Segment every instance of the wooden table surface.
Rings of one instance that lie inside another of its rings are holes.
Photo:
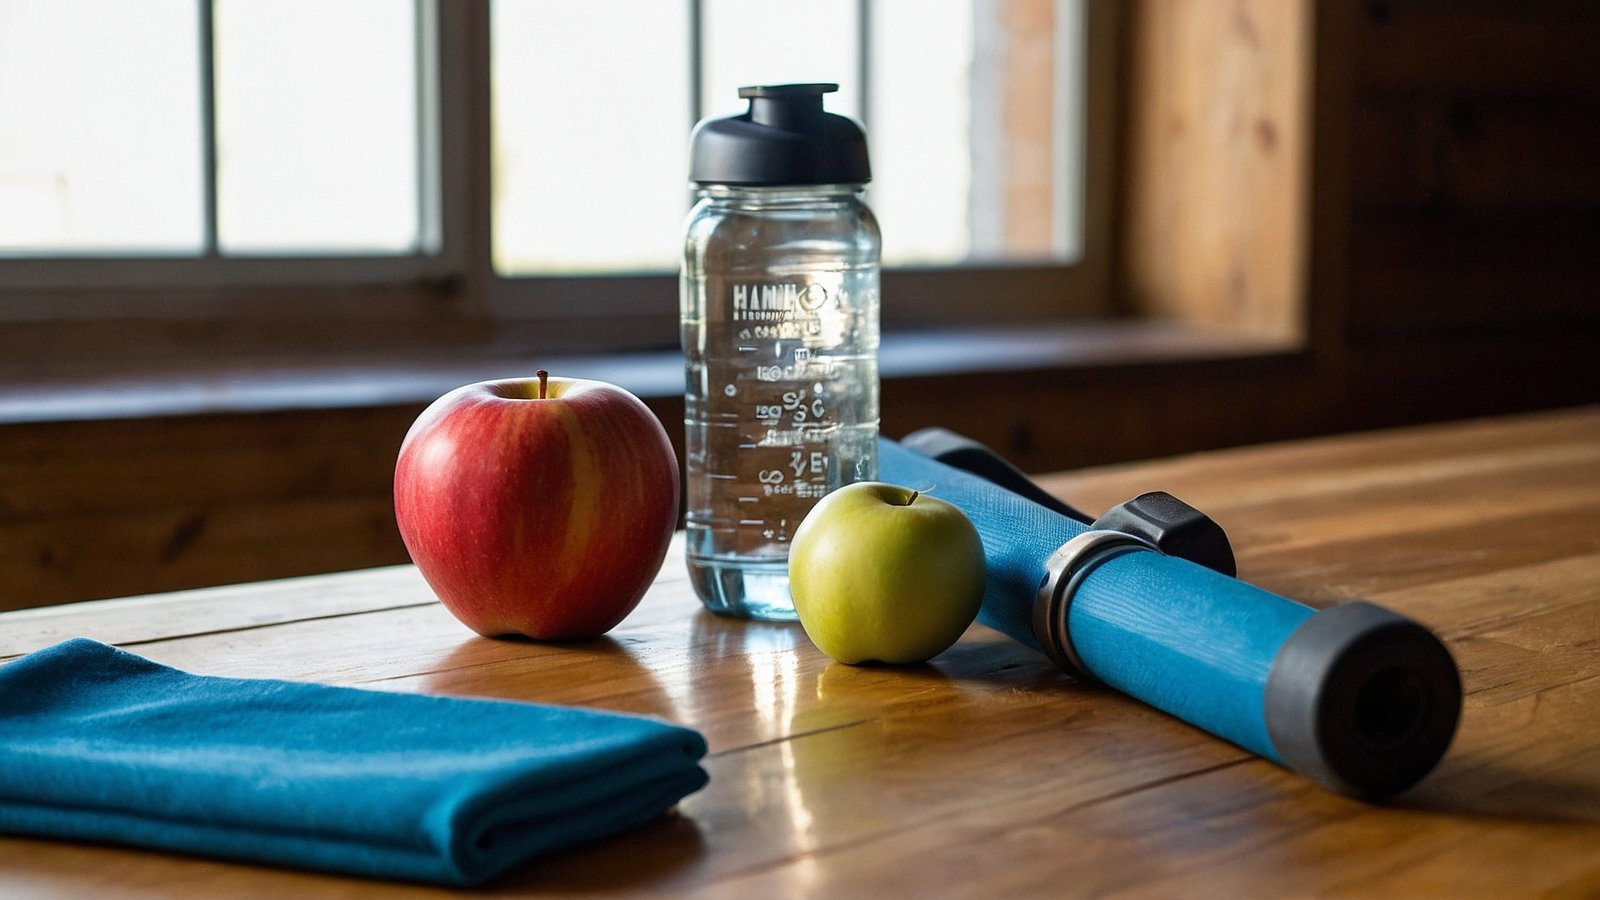
[[[1234,539],[1243,578],[1318,607],[1365,597],[1432,626],[1461,666],[1467,699],[1456,742],[1432,777],[1384,807],[1352,801],[1118,694],[1072,682],[1036,654],[979,625],[929,666],[861,669],[830,663],[795,626],[727,621],[699,611],[676,547],[651,594],[608,639],[566,647],[480,638],[453,621],[409,566],[0,614],[0,661],[82,634],[200,673],[307,680],[396,691],[510,698],[656,714],[698,728],[709,738],[711,785],[650,826],[521,869],[479,894],[682,893],[736,896],[1052,896],[1118,893],[1244,897],[1315,894],[1600,896],[1600,408],[1246,448],[1055,476],[1046,485],[1092,512],[1148,489],[1167,489],[1214,515]],[[439,892],[428,888],[217,862],[155,852],[0,838],[0,896],[407,896]]]

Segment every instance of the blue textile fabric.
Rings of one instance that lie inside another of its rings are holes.
[[[234,679],[189,674],[81,637],[0,666],[0,831],[64,839],[118,843],[367,876],[456,884],[481,884],[532,858],[636,826],[655,817],[709,780],[698,762],[707,749],[700,733],[662,721],[600,711],[501,701],[444,698],[268,680]]]

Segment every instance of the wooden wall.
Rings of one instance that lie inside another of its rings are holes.
[[[1597,397],[1600,387],[1600,113],[1600,6],[1583,2],[1371,1],[1354,20],[1351,38],[1348,288],[1342,314],[1352,381],[1359,392],[1377,393],[1380,377],[1407,391],[1433,395],[1444,413]]]
[[[1204,32],[1221,44],[1204,68],[1169,84],[1210,86],[1174,106],[1144,105],[1229,125],[1228,108],[1242,117],[1196,149],[1199,171],[1158,141],[1163,130],[1131,105],[1124,114],[1123,211],[1181,206],[1165,231],[1126,216],[1119,253],[1123,299],[1130,307],[1216,328],[1298,332],[1305,349],[1256,359],[1044,367],[1032,371],[895,378],[884,383],[884,431],[896,436],[927,424],[945,424],[991,443],[1035,471],[1345,430],[1600,401],[1600,7],[1574,0],[1369,0],[1365,2],[1153,0],[1128,4],[1130,55]],[[363,408],[136,418],[104,422],[19,423],[0,426],[0,609],[405,561],[390,513],[389,481],[399,441],[421,404],[397,403]],[[1235,139],[1257,158],[1282,162],[1268,171],[1238,165],[1224,150]],[[1296,87],[1281,81],[1285,39],[1302,42]],[[681,421],[681,401],[667,395],[649,401],[668,424]],[[1262,225],[1283,212],[1283,190],[1305,195],[1286,225]],[[1180,179],[1223,178],[1226,204],[1194,199],[1218,189]],[[1262,273],[1239,294],[1232,259]],[[1165,14],[1194,20],[1192,33],[1140,17]],[[1148,68],[1130,91],[1145,91],[1165,75]],[[1220,233],[1233,256],[1215,257]]]
[[[13,425],[0,429],[0,609],[404,562],[389,497],[397,445],[419,408],[381,408]]]
[[[1302,338],[1309,224],[1311,112],[1313,5],[1307,0],[1238,0],[1228,3],[1135,0],[1126,14],[1124,132],[1119,150],[1123,176],[1118,222],[1122,239],[1116,273],[1123,302],[1145,315],[1177,317],[1196,325]]]

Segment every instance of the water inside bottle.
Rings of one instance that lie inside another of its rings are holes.
[[[875,265],[754,278],[695,274],[686,277],[684,290],[709,300],[681,322],[687,359],[686,456],[687,551],[691,581],[708,608],[723,614],[762,619],[795,619],[787,573],[788,544],[803,518],[825,493],[842,485],[875,477],[878,412],[877,344],[878,269]]]

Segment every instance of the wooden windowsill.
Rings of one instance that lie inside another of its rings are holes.
[[[284,360],[205,367],[153,365],[139,372],[61,376],[48,379],[12,379],[0,385],[0,424],[102,420],[319,409],[420,405],[463,383],[532,373],[534,368],[616,383],[644,398],[668,398],[682,393],[682,356],[672,349],[643,352],[543,357],[496,355],[363,356],[338,363]],[[1300,350],[1296,342],[1159,322],[1109,322],[886,332],[880,354],[880,375],[885,381],[961,374],[1115,368],[1291,356]]]

